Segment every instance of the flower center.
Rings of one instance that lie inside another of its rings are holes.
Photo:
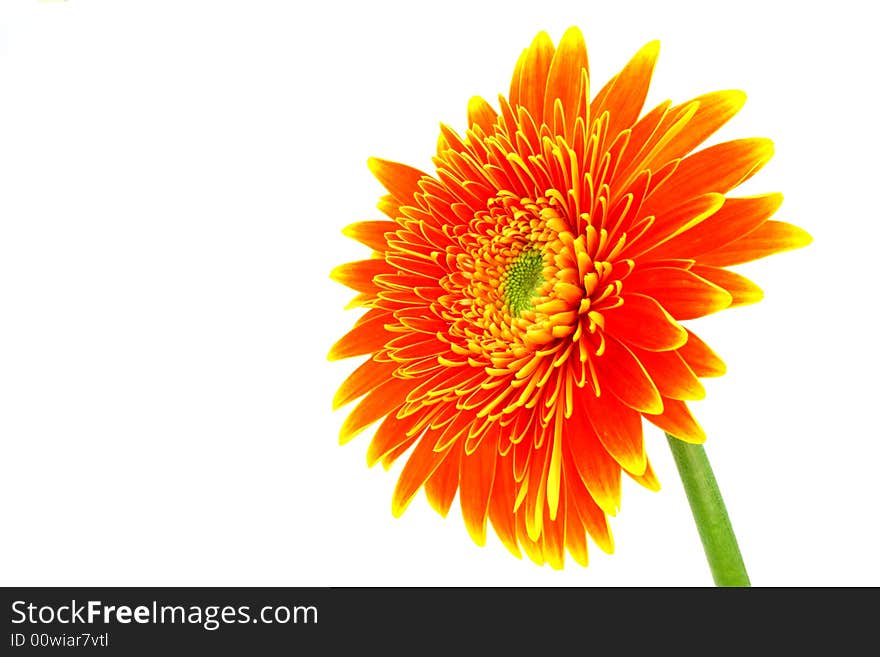
[[[534,300],[538,295],[538,288],[545,280],[543,275],[544,263],[544,257],[539,250],[531,248],[521,252],[509,265],[501,279],[501,290],[505,301],[509,309],[511,316],[520,316],[522,312],[531,308]]]
[[[458,237],[457,249],[446,259],[456,267],[439,281],[444,292],[437,300],[438,315],[450,324],[446,338],[451,352],[472,366],[485,366],[488,376],[501,378],[516,373],[512,389],[529,383],[520,400],[523,404],[547,383],[554,370],[569,362],[567,355],[578,349],[574,384],[582,387],[589,378],[596,387],[592,359],[604,352],[604,311],[621,303],[622,280],[631,271],[633,262],[617,259],[623,244],[622,238],[612,243],[605,229],[588,225],[574,227],[555,198],[520,199],[509,193],[498,193]]]

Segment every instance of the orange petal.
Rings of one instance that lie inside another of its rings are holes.
[[[632,289],[655,299],[677,320],[693,319],[704,316],[728,307],[732,300],[731,295],[724,289],[683,268],[673,267],[651,267],[635,270],[625,282]]]
[[[579,399],[574,403],[582,405],[586,412],[587,419],[592,426],[598,439],[612,458],[628,471],[638,474],[644,472],[646,457],[643,444],[642,423],[640,414],[627,406],[613,395],[606,392],[597,398],[590,389],[583,389]]]
[[[540,536],[536,539],[530,538],[526,524],[526,515],[521,508],[515,517],[518,543],[521,545],[526,554],[533,563],[543,566],[546,563],[540,541]]]
[[[376,251],[384,251],[388,248],[385,233],[393,231],[400,227],[395,222],[382,220],[375,221],[366,221],[353,223],[345,227],[342,231],[344,235],[360,242]]]
[[[591,117],[598,117],[605,111],[609,112],[608,134],[614,137],[621,131],[632,127],[636,122],[644,104],[656,60],[659,53],[659,41],[651,41],[641,48],[620,73],[610,80],[591,103],[590,112]]]
[[[485,545],[487,519],[490,498],[495,474],[496,458],[498,451],[498,430],[493,435],[485,437],[472,453],[462,457],[460,465],[460,503],[465,525],[472,540],[479,545]]]
[[[745,103],[746,97],[744,92],[737,90],[723,90],[702,95],[671,109],[674,112],[695,102],[699,104],[696,112],[687,125],[686,129],[681,131],[653,157],[649,165],[651,169],[655,169],[671,160],[683,157],[703,142],[736,114]]]
[[[651,146],[658,138],[659,127],[663,124],[664,120],[668,120],[671,101],[667,100],[654,107],[637,121],[632,128],[630,139],[627,147],[628,161],[626,168],[615,174],[614,182],[616,187],[627,176],[631,176],[634,171],[640,172],[645,166],[644,155],[649,151]]]
[[[634,475],[631,473],[627,472],[628,476],[641,485],[650,490],[654,491],[658,491],[662,488],[659,480],[653,470],[649,461],[646,463],[646,471],[641,475]]]
[[[677,166],[678,160],[670,160],[662,167],[657,155],[681,133],[687,130],[698,109],[698,103],[694,101],[689,105],[672,108],[667,111],[668,102],[654,109],[636,123],[633,129],[633,136],[638,142],[631,142],[631,149],[628,148],[628,162],[616,170],[613,186],[622,189],[628,188],[637,177],[649,171],[660,172],[667,166]],[[645,133],[651,124],[644,120],[650,116],[656,127],[651,133]],[[658,123],[657,112],[663,109]]]
[[[390,358],[395,361],[402,362],[422,359],[428,357],[435,357],[439,354],[447,352],[447,345],[438,341],[436,336],[416,331],[414,332],[400,333],[386,343],[386,349]]]
[[[678,203],[683,199],[708,193],[725,193],[751,177],[755,173],[773,156],[773,145],[770,140],[762,138],[749,138],[725,142],[708,147],[693,154],[682,160],[671,177],[664,183],[647,199],[643,207],[644,214],[648,215],[660,213],[665,208]]]
[[[430,504],[441,516],[446,517],[450,509],[459,485],[460,461],[463,455],[463,441],[452,448],[450,455],[434,472],[425,483],[425,492]]]
[[[726,371],[726,366],[719,356],[695,334],[688,330],[688,341],[677,350],[695,375],[702,378],[706,378],[722,376]]]
[[[471,127],[475,125],[479,126],[487,136],[494,133],[495,129],[495,123],[497,119],[497,113],[486,100],[478,96],[474,96],[469,100],[467,108],[468,124]]]
[[[538,125],[543,121],[543,105],[548,72],[554,53],[554,45],[548,34],[542,31],[536,35],[527,51],[520,74],[519,83],[518,102],[527,110]]]
[[[536,449],[532,448],[532,453],[529,464],[528,488],[521,509],[525,517],[525,524],[528,535],[533,541],[539,541],[543,530],[544,509],[547,498],[547,484],[551,454],[548,444],[550,439],[542,439],[542,448]]]
[[[725,196],[715,193],[709,193],[690,198],[669,208],[664,209],[656,214],[654,222],[650,229],[628,244],[621,253],[621,257],[628,258],[635,258],[647,252],[654,258],[652,250],[668,240],[693,228],[709,218],[724,205]]]
[[[648,420],[669,434],[686,442],[698,444],[705,442],[706,436],[703,430],[693,417],[684,401],[664,398],[664,412],[659,415],[645,415]]]
[[[586,45],[581,31],[576,27],[570,27],[564,34],[554,54],[549,68],[544,98],[543,116],[547,122],[553,115],[554,100],[559,99],[565,114],[567,128],[565,134],[570,134],[577,116],[583,115],[589,95],[589,89],[583,89],[583,71],[588,71],[588,61]]]
[[[754,230],[766,221],[781,205],[783,198],[778,192],[759,196],[726,198],[722,207],[702,222],[653,249],[651,254],[652,258],[670,258],[684,257],[693,258],[723,246]]]
[[[387,415],[374,433],[366,454],[367,467],[372,467],[378,462],[385,459],[405,445],[411,444],[418,438],[418,434],[408,435],[411,428],[415,426],[419,419],[417,416],[409,416],[405,418],[398,418],[394,415]],[[389,458],[389,462],[394,460]]]
[[[392,362],[379,362],[369,359],[356,368],[340,386],[333,400],[333,409],[335,410],[372,390],[384,381],[390,378],[399,364]]]
[[[515,497],[515,485],[512,466],[512,456],[503,456],[499,453],[496,457],[495,475],[489,505],[489,518],[495,531],[502,543],[512,554],[518,558],[522,556],[517,539],[516,522],[513,510]]]
[[[564,458],[569,458],[574,469],[568,476],[572,474],[579,477],[593,498],[603,511],[612,516],[616,514],[620,506],[621,484],[621,467],[609,454],[598,438],[585,413],[582,405],[578,405],[569,421],[570,427],[565,445]]]
[[[610,335],[606,335],[606,346],[604,354],[596,359],[600,375],[600,386],[606,387],[618,398],[632,409],[648,413],[660,413],[662,409],[662,401],[659,393],[639,361],[627,347]],[[591,397],[588,393],[585,397]]]
[[[682,400],[696,400],[705,398],[705,389],[697,377],[677,351],[666,351],[660,352],[640,350],[635,350],[636,355],[643,365],[662,396]]]
[[[431,439],[435,440],[434,450],[441,451],[446,449],[451,445],[458,442],[463,442],[462,437],[466,435],[467,431],[476,419],[475,414],[471,412],[454,411],[455,416],[435,433],[431,434]]]
[[[369,425],[398,408],[404,401],[408,392],[413,388],[417,381],[392,377],[379,385],[368,393],[358,404],[346,418],[340,430],[340,445],[348,442]]]
[[[421,178],[428,175],[421,171],[407,165],[374,157],[370,157],[368,161],[368,166],[371,172],[401,205],[412,205],[415,193],[419,191],[418,183]]]
[[[386,262],[378,257],[339,265],[330,272],[330,278],[359,292],[372,293],[379,290],[373,279],[380,274],[388,274],[393,272]]]
[[[380,197],[377,203],[377,207],[380,211],[391,219],[397,219],[400,215],[400,209],[401,203],[390,194],[386,194]]]
[[[377,352],[394,335],[385,329],[385,325],[394,319],[390,313],[370,311],[364,315],[363,321],[358,322],[353,329],[334,344],[327,356],[330,361]]]
[[[421,440],[416,443],[415,448],[403,468],[392,497],[392,514],[396,517],[401,516],[417,492],[432,475],[447,457],[454,453],[454,449],[441,452],[434,451],[432,440]]]
[[[586,530],[574,504],[569,500],[575,493],[569,490],[566,494],[566,499],[564,512],[565,526],[565,545],[569,552],[578,564],[585,567],[589,564],[586,536]]]
[[[608,524],[606,514],[602,511],[585,490],[582,490],[581,494],[572,494],[567,497],[567,503],[572,504],[576,509],[583,525],[593,540],[604,552],[611,554],[614,549],[613,539]]]
[[[564,566],[565,533],[564,535],[565,499],[560,501],[556,517],[551,515],[551,510],[546,504],[543,511],[544,515],[542,537],[542,551],[547,562],[554,570],[561,570]]]
[[[654,351],[675,349],[687,341],[687,333],[654,298],[637,293],[623,294],[623,305],[605,312],[605,330],[626,344]]]
[[[731,307],[746,305],[756,303],[762,299],[764,295],[762,289],[744,276],[725,269],[700,265],[695,265],[690,271],[728,291],[732,297]]]
[[[776,253],[803,247],[812,242],[812,237],[804,230],[796,226],[783,222],[770,220],[741,238],[702,256],[698,259],[701,264],[712,265],[721,267],[739,264],[755,260]]]

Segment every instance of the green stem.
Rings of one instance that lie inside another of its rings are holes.
[[[681,478],[716,586],[723,587],[749,587],[750,583],[725,505],[704,449],[701,445],[686,443],[670,435],[666,435]]]

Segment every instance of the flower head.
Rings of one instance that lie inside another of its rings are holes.
[[[680,322],[761,299],[759,287],[725,267],[808,244],[810,237],[796,226],[768,219],[782,202],[779,194],[731,198],[727,193],[762,168],[773,152],[767,139],[737,139],[690,153],[740,109],[745,95],[738,91],[715,91],[678,105],[667,102],[641,114],[659,45],[649,42],[592,99],[586,47],[580,30],[571,27],[556,46],[540,32],[516,63],[508,97],[499,97],[497,109],[479,97],[468,102],[468,128],[463,136],[443,125],[431,175],[399,163],[371,158],[368,166],[389,193],[378,204],[387,219],[354,223],[343,232],[374,250],[371,258],[336,267],[331,277],[358,292],[353,303],[367,310],[331,349],[330,359],[368,356],[338,389],[333,407],[360,400],[342,424],[341,442],[378,422],[367,452],[368,463],[388,465],[408,453],[393,496],[393,512],[400,515],[421,488],[434,508],[445,516],[457,495],[467,530],[482,545],[489,523],[510,552],[561,568],[566,549],[578,563],[587,564],[586,534],[605,552],[614,549],[607,519],[619,510],[622,472],[652,490],[660,487],[643,447],[643,418],[683,441],[702,442],[706,437],[686,405],[706,394],[699,378],[722,375],[726,367],[715,353]]]

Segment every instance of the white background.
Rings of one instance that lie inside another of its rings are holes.
[[[717,139],[767,135],[776,141],[776,157],[742,192],[782,191],[787,199],[775,217],[797,224],[815,236],[811,247],[739,268],[765,288],[765,301],[691,324],[728,362],[727,376],[707,382],[708,398],[692,407],[709,434],[708,451],[726,499],[754,585],[879,585],[877,516],[877,345],[878,153],[876,51],[868,3],[524,2],[345,3],[20,0],[3,3],[0,28],[0,585],[461,585],[704,586],[712,583],[663,434],[647,425],[647,447],[664,489],[655,494],[625,480],[622,512],[611,521],[617,548],[611,557],[591,545],[591,566],[555,571],[511,558],[492,534],[483,549],[470,542],[456,506],[444,521],[419,496],[401,519],[392,519],[389,503],[398,471],[365,467],[366,434],[340,448],[336,436],[345,412],[330,412],[332,393],[355,363],[327,363],[325,353],[356,317],[342,308],[351,294],[327,278],[331,267],[366,253],[339,233],[351,221],[379,217],[374,204],[381,191],[364,164],[376,154],[428,169],[440,120],[463,131],[467,98],[506,92],[514,60],[540,28],[557,41],[569,24],[583,28],[597,89],[648,39],[663,43],[649,102],[681,101],[714,89],[744,88],[750,102]]]

